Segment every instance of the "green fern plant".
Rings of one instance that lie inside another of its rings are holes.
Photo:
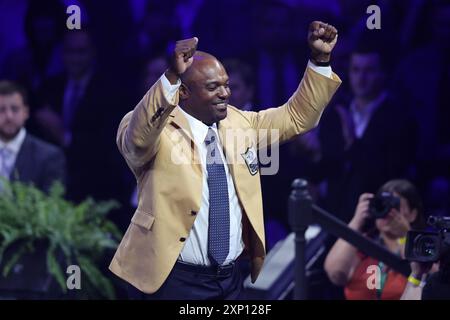
[[[60,182],[54,183],[47,194],[33,186],[16,181],[10,182],[3,179],[0,183],[3,187],[0,196],[0,263],[2,276],[7,277],[11,269],[26,252],[33,252],[35,243],[44,241],[48,243],[46,259],[48,272],[54,277],[61,288],[62,292],[66,293],[66,275],[61,266],[61,254],[66,265],[78,264],[86,281],[86,286],[105,298],[114,299],[115,295],[114,288],[111,282],[105,277],[97,266],[98,262],[106,251],[117,247],[121,234],[114,224],[106,219],[107,212],[119,206],[116,201],[95,202],[90,198],[79,204],[74,204],[64,199],[64,188]],[[13,254],[4,261],[4,252],[13,245],[15,246]]]

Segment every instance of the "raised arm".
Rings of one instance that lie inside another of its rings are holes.
[[[170,113],[179,103],[178,89],[180,81],[180,77],[192,64],[198,41],[197,37],[185,40],[177,41],[176,46],[172,55],[169,68],[165,73],[150,89],[136,107],[123,118],[118,129],[117,140],[118,148],[132,168],[136,170],[144,165],[154,157],[158,150],[160,133],[166,124]]]
[[[308,35],[308,42],[311,52],[311,57],[302,80],[297,90],[285,104],[277,108],[272,108],[256,113],[249,113],[252,127],[257,130],[262,129],[275,129],[279,130],[279,137],[282,142],[294,136],[305,132],[317,126],[322,113],[341,83],[339,77],[331,71],[330,62],[331,53],[337,41],[337,30],[332,26],[319,21],[315,21],[310,24]]]

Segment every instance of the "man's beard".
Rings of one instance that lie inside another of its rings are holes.
[[[9,141],[15,138],[19,132],[21,128],[20,126],[19,128],[15,129],[13,133],[5,132],[4,130],[0,129],[0,139],[4,141]]]

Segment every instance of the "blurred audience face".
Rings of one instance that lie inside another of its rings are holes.
[[[29,116],[29,112],[28,108],[25,104],[22,97],[19,93],[15,92],[16,93],[1,95],[0,93],[0,139],[6,142],[11,140],[17,135],[20,130],[24,125]]]
[[[405,198],[394,192],[395,195],[400,198],[400,210],[392,209],[384,219],[376,219],[376,226],[380,233],[386,235],[391,238],[398,238],[406,236],[406,232],[410,229],[410,224],[414,222],[418,214],[416,209],[411,210],[410,206]]]
[[[385,77],[381,64],[380,58],[377,53],[352,53],[350,60],[349,78],[352,91],[356,98],[367,99],[375,99],[382,90]]]
[[[176,28],[172,20],[167,18],[169,16],[163,12],[157,11],[153,11],[144,16],[142,24],[142,28],[143,32],[147,35],[153,45],[159,45],[165,43],[169,40],[171,36],[174,36],[177,32]]]
[[[238,72],[229,72],[229,79],[231,95],[229,100],[231,105],[241,109],[248,104],[252,103],[253,92],[253,88],[246,83],[242,77]]]
[[[92,68],[94,60],[94,50],[93,46],[92,41],[89,34],[85,32],[79,31],[71,31],[66,34],[64,39],[63,58],[64,64],[68,73],[71,78],[78,79],[82,77]]]
[[[269,3],[265,4],[262,2],[259,9],[256,13],[255,18],[255,32],[257,44],[267,49],[275,50],[280,53],[280,48],[287,48],[292,47],[292,40],[294,36],[293,19],[293,12],[285,5],[274,3]]]
[[[143,75],[142,84],[142,90],[144,94],[151,87],[160,78],[163,73],[167,70],[168,66],[166,59],[161,56],[148,61],[145,67]]]

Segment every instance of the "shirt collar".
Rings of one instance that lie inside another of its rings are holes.
[[[6,148],[11,151],[15,154],[18,154],[26,135],[26,130],[25,128],[21,128],[19,132],[11,141],[7,142],[0,140],[0,148]]]
[[[356,108],[356,104],[355,100],[352,101],[350,105],[350,111],[355,115],[357,115],[361,117],[370,117],[373,112],[377,109],[386,98],[387,96],[387,92],[383,90],[376,99],[371,102],[367,104],[365,108],[361,109]]]
[[[81,79],[77,80],[70,78],[68,80],[68,85],[72,86],[72,87],[76,85],[74,84],[78,84],[80,88],[81,91],[84,91],[86,87],[92,76],[93,72],[92,70],[89,70]]]
[[[189,114],[180,107],[178,105],[178,107],[183,114],[186,118],[187,119],[190,126],[194,141],[198,144],[202,144],[205,140],[208,132],[208,128],[212,128],[215,132],[217,136],[217,126],[215,122],[212,126],[209,126],[205,124],[199,120]]]

